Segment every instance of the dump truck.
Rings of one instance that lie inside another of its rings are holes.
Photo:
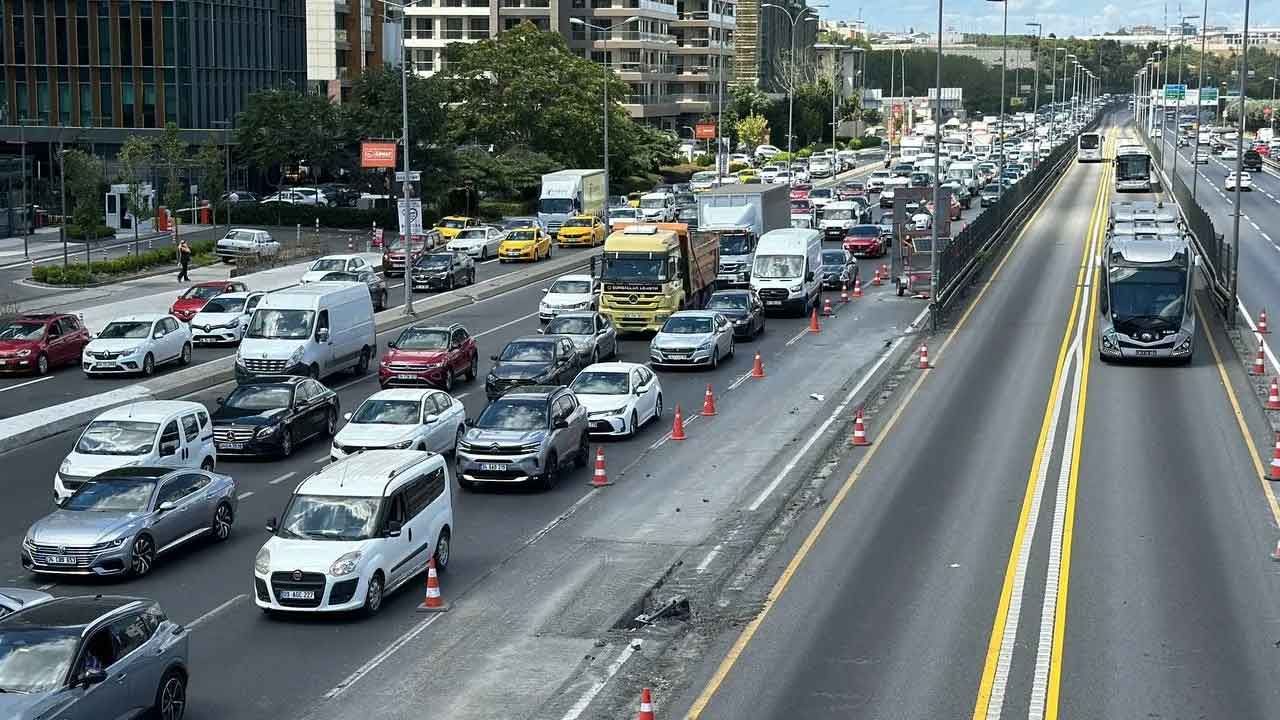
[[[768,231],[788,227],[790,223],[790,208],[788,187],[784,185],[730,185],[714,188],[698,195],[698,229],[692,233],[701,243],[712,239],[719,245],[719,260],[716,278],[721,286],[748,287],[756,244],[760,237]]]
[[[602,283],[602,294],[599,303],[599,311],[609,318],[620,333],[657,332],[669,316],[679,310],[703,308],[715,287],[719,258],[719,238],[704,235],[692,236],[684,223],[657,223],[653,224],[628,224],[610,234],[606,239],[599,265],[593,261],[593,274],[597,274]]]

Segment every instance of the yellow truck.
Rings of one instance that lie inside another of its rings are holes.
[[[719,259],[719,242],[715,239],[691,238],[687,225],[682,223],[627,224],[610,234],[605,240],[599,273],[602,284],[602,294],[599,303],[599,311],[609,318],[620,333],[657,332],[670,315],[681,309],[701,309],[715,288]]]

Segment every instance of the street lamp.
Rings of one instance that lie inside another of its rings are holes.
[[[1273,75],[1266,78],[1272,82],[1273,90],[1270,108],[1271,110],[1270,127],[1272,130],[1274,140],[1276,116],[1277,112],[1276,108],[1277,92],[1277,76]]]
[[[1005,121],[1006,83],[1008,36],[1008,0],[987,0],[991,2],[1001,2],[1003,14],[1002,37],[1001,88],[1001,95],[999,119],[1000,135],[1000,161],[1002,169],[1005,162]]]
[[[931,252],[930,301],[934,308],[931,314],[934,330],[939,327],[937,304],[939,269],[939,218],[944,211],[949,219],[950,207],[944,210],[941,204],[941,172],[940,168],[941,140],[943,126],[942,113],[942,87],[941,74],[943,50],[943,0],[938,0],[938,15],[935,78],[935,109],[934,132],[935,142],[933,164],[933,212],[930,220],[931,232]]]
[[[1056,140],[1056,106],[1058,101],[1057,97],[1056,64],[1056,60],[1058,52],[1066,53],[1066,47],[1055,47],[1051,65],[1051,104],[1050,137]],[[1064,57],[1064,77],[1066,63]]]
[[[787,144],[787,156],[791,159],[793,138],[793,115],[795,80],[795,31],[800,21],[805,19],[818,20],[816,9],[827,8],[827,4],[810,5],[793,14],[791,10],[782,6],[770,3],[761,3],[760,8],[771,8],[783,12],[791,23],[788,92],[788,121]]]
[[[1235,170],[1235,186],[1233,202],[1234,217],[1233,222],[1232,258],[1233,265],[1230,277],[1230,294],[1232,301],[1228,317],[1228,325],[1234,328],[1238,295],[1239,239],[1239,231],[1241,215],[1241,192],[1240,181],[1243,159],[1243,142],[1246,129],[1247,88],[1248,68],[1249,28],[1250,0],[1245,0],[1239,72],[1240,79],[1239,94],[1238,127]]]
[[[1038,139],[1038,109],[1040,69],[1040,44],[1042,32],[1042,24],[1038,22],[1029,22],[1025,25],[1037,28],[1036,43],[1036,63],[1034,88],[1035,96],[1033,103],[1033,114],[1032,125],[1033,135],[1032,139],[1033,157],[1032,166],[1039,164]]]

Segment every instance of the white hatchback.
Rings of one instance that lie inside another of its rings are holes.
[[[593,435],[632,437],[644,424],[661,418],[663,408],[662,387],[656,375],[644,365],[624,362],[609,362],[590,365],[579,372],[570,387],[579,401],[588,411],[588,430]]]
[[[599,282],[590,275],[566,275],[556,279],[549,288],[544,290],[545,295],[540,302],[538,311],[540,322],[548,322],[562,312],[579,311],[593,311],[598,307],[599,295],[601,287]]]
[[[366,258],[358,254],[341,254],[322,257],[316,260],[303,275],[300,279],[301,284],[317,282],[330,272],[359,272],[365,270],[377,271]]]
[[[354,412],[344,415],[347,422],[332,440],[331,457],[335,461],[367,450],[382,449],[413,449],[452,454],[465,430],[465,408],[461,402],[442,391],[426,388],[395,388],[380,391],[369,397]]]
[[[266,293],[261,291],[224,293],[209,300],[191,320],[189,326],[192,332],[192,339],[195,344],[212,343],[226,343],[235,344],[240,342],[254,310]]]

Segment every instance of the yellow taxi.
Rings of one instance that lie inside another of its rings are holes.
[[[634,208],[638,208],[640,206],[640,202],[643,192],[636,191],[628,194],[627,199],[627,204]]]
[[[597,216],[581,215],[569,219],[562,226],[557,236],[558,246],[563,247],[574,245],[593,247],[604,242],[606,233],[603,222]]]
[[[742,171],[738,175],[739,184],[761,183],[762,179],[757,169],[747,169]]]
[[[541,227],[535,226],[511,229],[500,243],[498,250],[498,255],[500,262],[517,261],[535,261],[545,258],[550,258],[552,253],[552,244],[550,236]]]
[[[464,229],[473,227],[477,225],[477,221],[473,218],[461,216],[446,216],[439,221],[435,228],[443,237],[446,242],[453,239]]]

